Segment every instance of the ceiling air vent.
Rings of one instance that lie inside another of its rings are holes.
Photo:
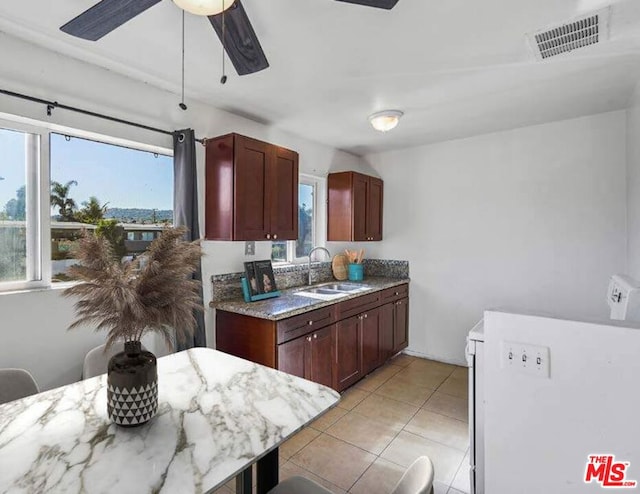
[[[606,8],[581,17],[560,26],[538,31],[528,36],[536,58],[543,60],[606,40],[609,36],[609,26],[610,8]]]

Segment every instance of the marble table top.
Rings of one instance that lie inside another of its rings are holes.
[[[111,423],[107,417],[106,374],[9,403],[0,406],[0,492],[5,493],[203,493],[221,486],[337,403],[341,397],[334,390],[212,349],[196,348],[158,359],[159,410],[157,416],[145,425],[135,428],[123,428]]]

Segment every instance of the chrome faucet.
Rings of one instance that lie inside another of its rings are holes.
[[[321,250],[327,253],[327,254],[331,259],[331,255],[330,253],[326,248],[318,246],[311,249],[309,253],[308,270],[308,285],[310,286],[312,283],[312,279],[311,264],[312,254],[317,250]]]

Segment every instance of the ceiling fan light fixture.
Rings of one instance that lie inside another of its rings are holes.
[[[234,0],[173,0],[176,5],[187,12],[197,15],[204,16],[216,15],[233,6]]]
[[[391,130],[397,126],[400,118],[404,113],[398,110],[385,110],[383,111],[377,112],[369,116],[369,121],[373,128],[378,131],[382,132],[386,132]]]

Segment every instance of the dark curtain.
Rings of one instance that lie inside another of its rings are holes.
[[[174,156],[174,226],[186,226],[188,230],[186,240],[192,241],[200,238],[198,214],[197,175],[196,162],[195,137],[193,129],[185,129],[173,132]],[[203,311],[197,311],[196,316],[197,325],[192,340],[185,342],[177,341],[177,350],[183,350],[189,348],[206,346],[206,338]],[[201,266],[199,266],[193,277],[201,282],[202,278]],[[203,298],[201,286],[200,291],[201,302]]]

